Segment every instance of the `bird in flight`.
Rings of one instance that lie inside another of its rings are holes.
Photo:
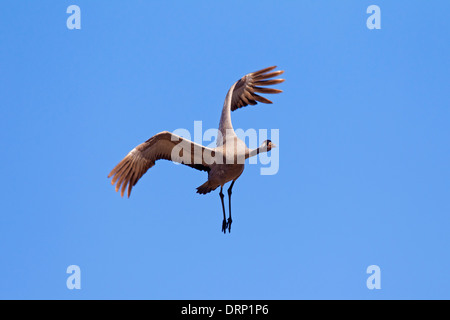
[[[250,149],[246,146],[245,142],[238,138],[232,126],[231,119],[231,112],[248,105],[255,105],[259,102],[269,104],[273,102],[257,94],[262,93],[270,94],[281,93],[280,89],[267,88],[267,86],[282,83],[284,79],[274,79],[285,71],[273,71],[277,66],[272,66],[246,75],[233,84],[226,96],[220,120],[216,148],[209,148],[198,144],[167,131],[160,132],[130,151],[127,156],[116,165],[109,174],[108,178],[112,178],[111,182],[115,187],[116,192],[120,190],[122,198],[126,190],[129,198],[132,189],[149,168],[153,167],[156,161],[162,159],[173,161],[208,173],[208,180],[196,189],[198,194],[206,194],[220,187],[219,194],[223,211],[222,232],[231,232],[231,199],[232,189],[235,182],[243,172],[245,160],[263,152],[268,152],[276,146],[269,140],[264,141],[257,149]],[[229,207],[229,216],[226,220],[223,189],[224,185],[231,181],[228,189]]]

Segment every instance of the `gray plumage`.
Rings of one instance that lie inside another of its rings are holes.
[[[235,135],[231,120],[231,112],[248,105],[255,105],[259,102],[271,104],[270,100],[256,93],[273,94],[282,92],[281,90],[264,87],[281,83],[285,79],[270,79],[281,75],[283,71],[269,72],[277,67],[273,66],[246,75],[233,84],[226,96],[219,124],[219,136],[216,148],[208,148],[166,131],[158,133],[129,152],[127,156],[115,166],[113,170],[109,173],[108,178],[112,178],[111,184],[116,185],[116,191],[121,191],[121,196],[123,196],[128,186],[127,194],[129,198],[132,189],[149,168],[153,167],[157,160],[164,159],[183,164],[208,173],[208,180],[202,185],[197,188],[197,193],[206,194],[221,186],[222,207],[224,207],[222,189],[227,182],[236,180],[243,172],[245,159],[256,155],[261,152],[269,152],[274,145],[268,139],[257,149],[248,149],[244,142]],[[231,226],[231,213],[230,217],[229,229]],[[231,187],[228,194],[231,196]]]

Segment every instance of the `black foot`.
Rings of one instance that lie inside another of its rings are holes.
[[[222,225],[222,231],[225,235],[227,227],[227,222],[224,218]]]
[[[228,219],[227,226],[228,224],[228,228],[229,234],[231,232],[231,228],[232,220],[230,216]]]

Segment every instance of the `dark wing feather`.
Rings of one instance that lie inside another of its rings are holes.
[[[209,172],[210,168],[208,164],[204,161],[203,156],[205,149],[214,152],[210,149],[178,136],[172,133],[166,131],[157,134],[145,142],[139,145],[129,152],[127,156],[115,166],[115,168],[109,173],[108,178],[112,177],[111,183],[116,185],[116,193],[120,188],[122,197],[128,185],[128,198],[130,195],[132,188],[142,176],[146,173],[148,169],[154,166],[156,161],[162,159],[169,160],[189,166],[196,169]]]
[[[255,105],[259,102],[269,104],[273,102],[255,93],[273,94],[282,92],[282,90],[262,87],[281,83],[285,80],[283,79],[270,79],[281,75],[284,71],[269,72],[277,67],[273,66],[246,75],[238,81],[235,85],[231,102],[231,110],[233,111],[239,108],[249,105]]]

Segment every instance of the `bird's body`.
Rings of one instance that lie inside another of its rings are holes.
[[[214,190],[220,186],[223,187],[227,182],[238,179],[242,173],[244,169],[244,164],[217,164],[213,165],[208,175],[208,180],[201,186],[197,188],[197,193],[202,194],[206,194]]]
[[[256,94],[255,92],[270,93],[280,93],[282,90],[260,87],[284,82],[284,79],[276,79],[264,80],[280,75],[283,71],[267,73],[276,67],[270,67],[247,75],[240,79],[230,88],[225,99],[220,121],[216,148],[208,148],[198,144],[167,131],[161,132],[152,137],[129,152],[127,156],[111,171],[108,177],[112,177],[112,184],[116,184],[116,192],[120,189],[122,197],[128,185],[128,198],[130,195],[132,188],[147,170],[153,166],[157,160],[164,159],[174,161],[208,173],[208,180],[196,189],[198,194],[206,194],[221,186],[220,194],[224,218],[221,231],[231,230],[231,190],[235,182],[243,172],[246,159],[256,155],[261,152],[269,152],[274,145],[267,139],[258,149],[248,149],[245,142],[238,138],[232,126],[231,117],[231,111],[249,105],[256,105],[257,101],[265,103],[272,103],[271,101]],[[227,222],[225,218],[224,197],[222,190],[224,185],[232,180],[232,184],[228,190],[229,200],[229,217]]]

